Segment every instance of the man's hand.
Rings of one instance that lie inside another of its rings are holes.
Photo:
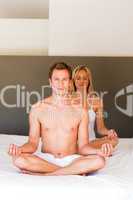
[[[9,148],[8,153],[10,156],[20,156],[22,152],[21,149],[21,148],[14,144],[10,144]]]
[[[106,143],[102,145],[101,149],[99,149],[97,150],[97,154],[103,157],[107,157],[111,156],[113,152],[113,148],[112,144]]]

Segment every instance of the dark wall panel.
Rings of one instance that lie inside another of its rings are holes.
[[[103,98],[104,102],[104,107],[105,121],[106,125],[110,128],[115,128],[118,132],[120,137],[133,137],[133,58],[124,58],[108,57],[104,58],[92,57],[43,57],[35,56],[37,57],[9,56],[1,56],[0,59],[0,133],[13,134],[28,135],[28,108],[31,108],[27,104],[27,99],[25,98],[26,94],[31,92],[36,91],[41,95],[41,87],[48,84],[48,71],[50,66],[55,62],[62,61],[66,62],[72,66],[79,64],[84,64],[88,66],[91,70],[93,75],[94,81],[94,86],[96,91],[100,94],[104,92],[106,93]],[[19,98],[17,102],[18,104],[16,108],[9,108],[3,104],[3,100],[8,104],[14,104],[16,101],[16,91],[20,92]],[[36,95],[33,94],[31,97],[31,104],[37,101]],[[48,88],[45,92],[45,96],[48,96],[50,94],[50,90]],[[4,88],[8,86],[12,86],[9,88],[3,92]]]

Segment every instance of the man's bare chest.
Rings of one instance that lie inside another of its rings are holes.
[[[78,125],[81,119],[81,112],[82,111],[71,108],[60,109],[54,108],[48,108],[46,109],[45,110],[45,111],[41,113],[40,120],[41,125],[45,126],[47,128],[51,129],[56,128],[54,129],[66,127],[70,128],[74,127]]]

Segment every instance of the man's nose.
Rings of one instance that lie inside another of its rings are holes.
[[[63,85],[63,81],[61,80],[59,80],[59,87],[62,87]]]

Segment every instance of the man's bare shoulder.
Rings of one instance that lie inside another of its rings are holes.
[[[51,104],[51,97],[52,96],[48,97],[40,101],[39,101],[36,103],[32,105],[31,110],[32,113],[39,113],[43,110],[49,105]]]

